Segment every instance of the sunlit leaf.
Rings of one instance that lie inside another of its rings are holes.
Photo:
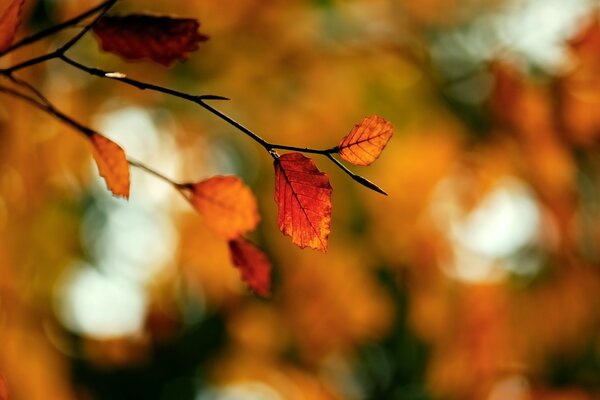
[[[345,160],[353,164],[365,166],[369,165],[375,161],[383,150],[392,136],[393,132],[393,126],[384,119],[376,115],[370,117],[366,117],[350,131],[348,135],[344,137],[338,146],[340,156]]]
[[[275,160],[275,201],[278,207],[278,224],[282,233],[291,237],[293,243],[301,248],[310,247],[325,252],[328,246],[328,236],[330,232],[331,210],[331,198],[332,188],[326,174],[319,171],[312,160],[299,153],[288,153]]]
[[[125,153],[121,147],[107,138],[97,133],[90,136],[93,147],[93,155],[99,170],[100,175],[105,179],[108,189],[116,196],[120,196],[125,198],[129,198],[130,182],[130,174],[129,165]]]
[[[184,61],[192,51],[197,50],[199,42],[205,41],[209,38],[199,32],[199,22],[195,19],[139,14],[133,14],[125,16],[110,16],[104,17],[94,26],[93,30],[97,37],[103,50],[114,53],[127,60],[134,60],[149,59],[160,64],[168,66],[177,60]]]
[[[24,0],[9,0],[8,6],[4,9],[4,13],[0,17],[0,52],[8,48],[13,40],[20,21],[20,16],[22,5],[24,4]],[[1,8],[0,12],[2,12]]]
[[[219,235],[227,239],[232,239],[251,231],[255,228],[260,219],[257,209],[257,201],[250,189],[238,178],[234,176],[216,176],[195,184],[190,185],[191,193],[190,202],[204,217],[208,227]]]
[[[240,269],[243,281],[248,285],[250,289],[261,296],[269,296],[271,287],[271,266],[270,262],[264,253],[260,250],[251,242],[243,238],[237,238],[228,242],[229,247],[233,264]]]

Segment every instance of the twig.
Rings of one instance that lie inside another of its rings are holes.
[[[343,171],[353,179],[353,180],[362,185],[379,193],[387,196],[389,194],[372,182],[365,178],[352,172],[344,165],[335,158],[329,153],[325,155],[328,158]]]
[[[155,170],[140,162],[132,158],[128,157],[127,162],[132,166],[142,170],[165,182],[178,189],[184,186],[184,184],[178,183]]]
[[[9,73],[8,78],[16,84],[27,89],[33,94],[42,102],[47,105],[51,105],[48,99],[36,88],[28,82],[22,79],[16,77]]]
[[[49,103],[43,103],[31,97],[11,88],[3,86],[0,86],[0,92],[12,95],[25,101],[37,108],[55,117],[61,121],[71,126],[84,135],[89,137],[97,132],[85,126],[57,109]]]

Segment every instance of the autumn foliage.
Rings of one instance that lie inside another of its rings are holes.
[[[0,400],[83,399],[368,399],[590,400],[598,398],[600,369],[600,209],[600,8],[592,2],[501,1],[467,3],[446,0],[275,2],[249,0],[144,2],[140,0],[4,0],[0,2]]]
[[[103,50],[114,53],[128,60],[138,60],[147,59],[166,66],[170,65],[175,61],[184,61],[190,53],[198,49],[199,42],[206,41],[207,37],[199,32],[199,22],[193,19],[179,19],[160,16],[137,14],[124,16],[108,16],[101,19],[94,25],[93,29],[99,40]]]

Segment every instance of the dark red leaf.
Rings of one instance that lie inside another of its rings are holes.
[[[249,241],[243,238],[237,238],[228,242],[231,255],[232,262],[236,267],[240,269],[243,281],[248,285],[250,289],[261,296],[269,296],[271,287],[271,265],[265,254]]]
[[[319,171],[312,160],[299,153],[288,153],[275,160],[275,201],[278,207],[278,224],[282,233],[291,237],[293,243],[301,248],[310,247],[325,252],[328,246],[328,238],[330,231],[331,209],[331,198],[332,188],[326,174]]]
[[[197,50],[199,42],[205,41],[209,38],[199,32],[199,23],[196,19],[178,18],[140,14],[133,14],[125,16],[105,16],[94,25],[93,30],[99,40],[103,50],[117,54],[127,60],[134,60],[149,59],[163,65],[168,66],[177,60],[184,61],[192,51]]]
[[[0,53],[10,46],[13,40],[20,21],[21,8],[24,3],[24,0],[8,0],[8,5],[5,7],[0,7],[0,31]]]

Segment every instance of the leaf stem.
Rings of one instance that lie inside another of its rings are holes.
[[[169,178],[150,167],[132,158],[128,157],[127,161],[130,165],[139,169],[169,184],[179,190],[184,185],[173,180]]]

